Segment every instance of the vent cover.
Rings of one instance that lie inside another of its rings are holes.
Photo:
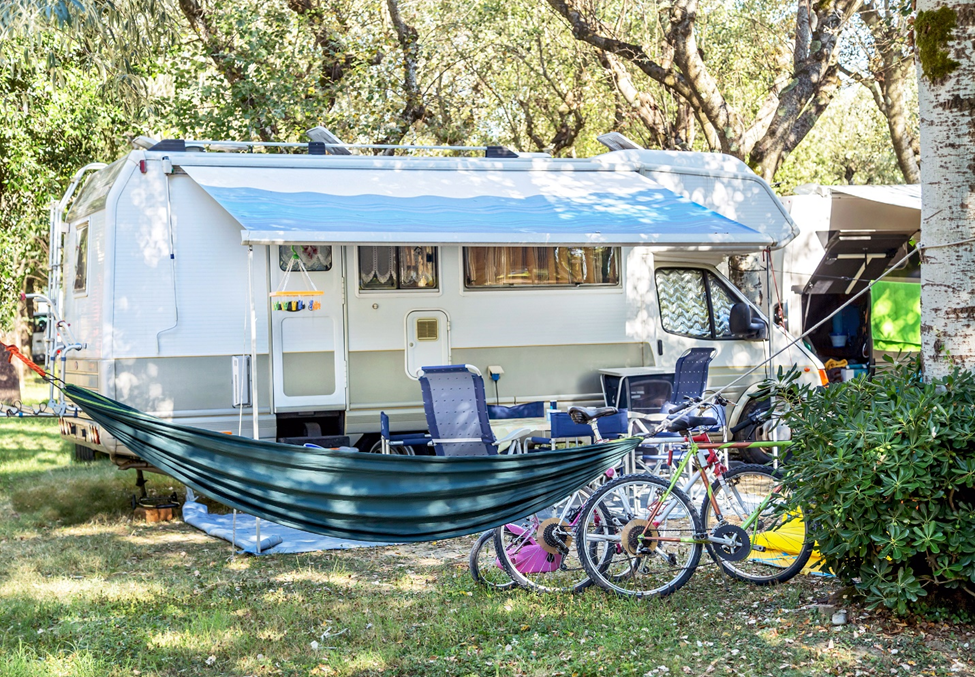
[[[437,318],[419,318],[416,322],[416,338],[420,341],[434,341],[438,340],[439,324]]]

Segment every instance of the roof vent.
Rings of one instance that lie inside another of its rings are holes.
[[[629,139],[619,132],[609,132],[596,137],[597,140],[612,151],[625,150],[640,150],[644,149],[640,145]]]
[[[335,146],[343,144],[331,131],[322,126],[318,126],[306,131],[306,135],[310,138],[313,143],[319,144],[313,152],[312,144],[309,144],[309,154],[318,154],[351,155],[351,151],[346,148]],[[318,149],[323,149],[324,153],[317,152]]]
[[[159,143],[159,141],[150,137],[144,135],[140,135],[130,140],[130,145],[137,150],[141,149],[144,150],[148,150]]]

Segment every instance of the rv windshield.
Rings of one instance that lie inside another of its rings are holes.
[[[711,339],[736,339],[730,328],[731,307],[741,300],[716,275],[709,271],[695,268],[659,268],[655,274],[662,326],[666,332],[694,338]]]

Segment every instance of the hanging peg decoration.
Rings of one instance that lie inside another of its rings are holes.
[[[321,310],[321,302],[315,299],[324,295],[324,292],[318,290],[311,279],[294,245],[291,246],[292,256],[284,275],[276,291],[269,293],[272,300],[271,306],[273,311],[299,312],[305,310],[312,311]],[[299,272],[306,284],[305,290],[288,290],[288,283],[296,265]]]

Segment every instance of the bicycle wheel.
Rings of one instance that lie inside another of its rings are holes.
[[[677,487],[662,501],[670,482],[649,474],[623,476],[605,485],[596,492],[583,508],[576,533],[579,557],[588,576],[599,586],[620,595],[636,597],[665,596],[679,589],[691,578],[703,551],[702,545],[691,540],[701,530],[700,521],[687,496]]]
[[[499,555],[499,559],[508,574],[519,586],[541,592],[578,592],[590,586],[591,582],[579,561],[574,542],[574,529],[579,513],[590,495],[588,490],[579,490],[549,509],[536,513],[516,522],[507,524],[495,530],[495,549]]]
[[[471,549],[469,560],[470,573],[476,583],[497,589],[510,589],[516,584],[507,573],[497,556],[495,548],[495,530],[488,530],[482,534]]]
[[[731,577],[758,585],[769,585],[788,581],[800,572],[808,561],[813,549],[813,545],[800,514],[783,514],[782,504],[787,495],[781,488],[781,481],[770,468],[762,465],[742,465],[726,473],[712,484],[712,494],[725,521],[719,522],[710,499],[705,497],[701,511],[704,531],[710,535],[727,524],[740,529],[748,519],[761,508],[761,512],[746,530],[749,548],[721,546],[713,543],[707,543],[708,553],[724,572]],[[725,529],[726,534],[735,534],[734,529]]]

